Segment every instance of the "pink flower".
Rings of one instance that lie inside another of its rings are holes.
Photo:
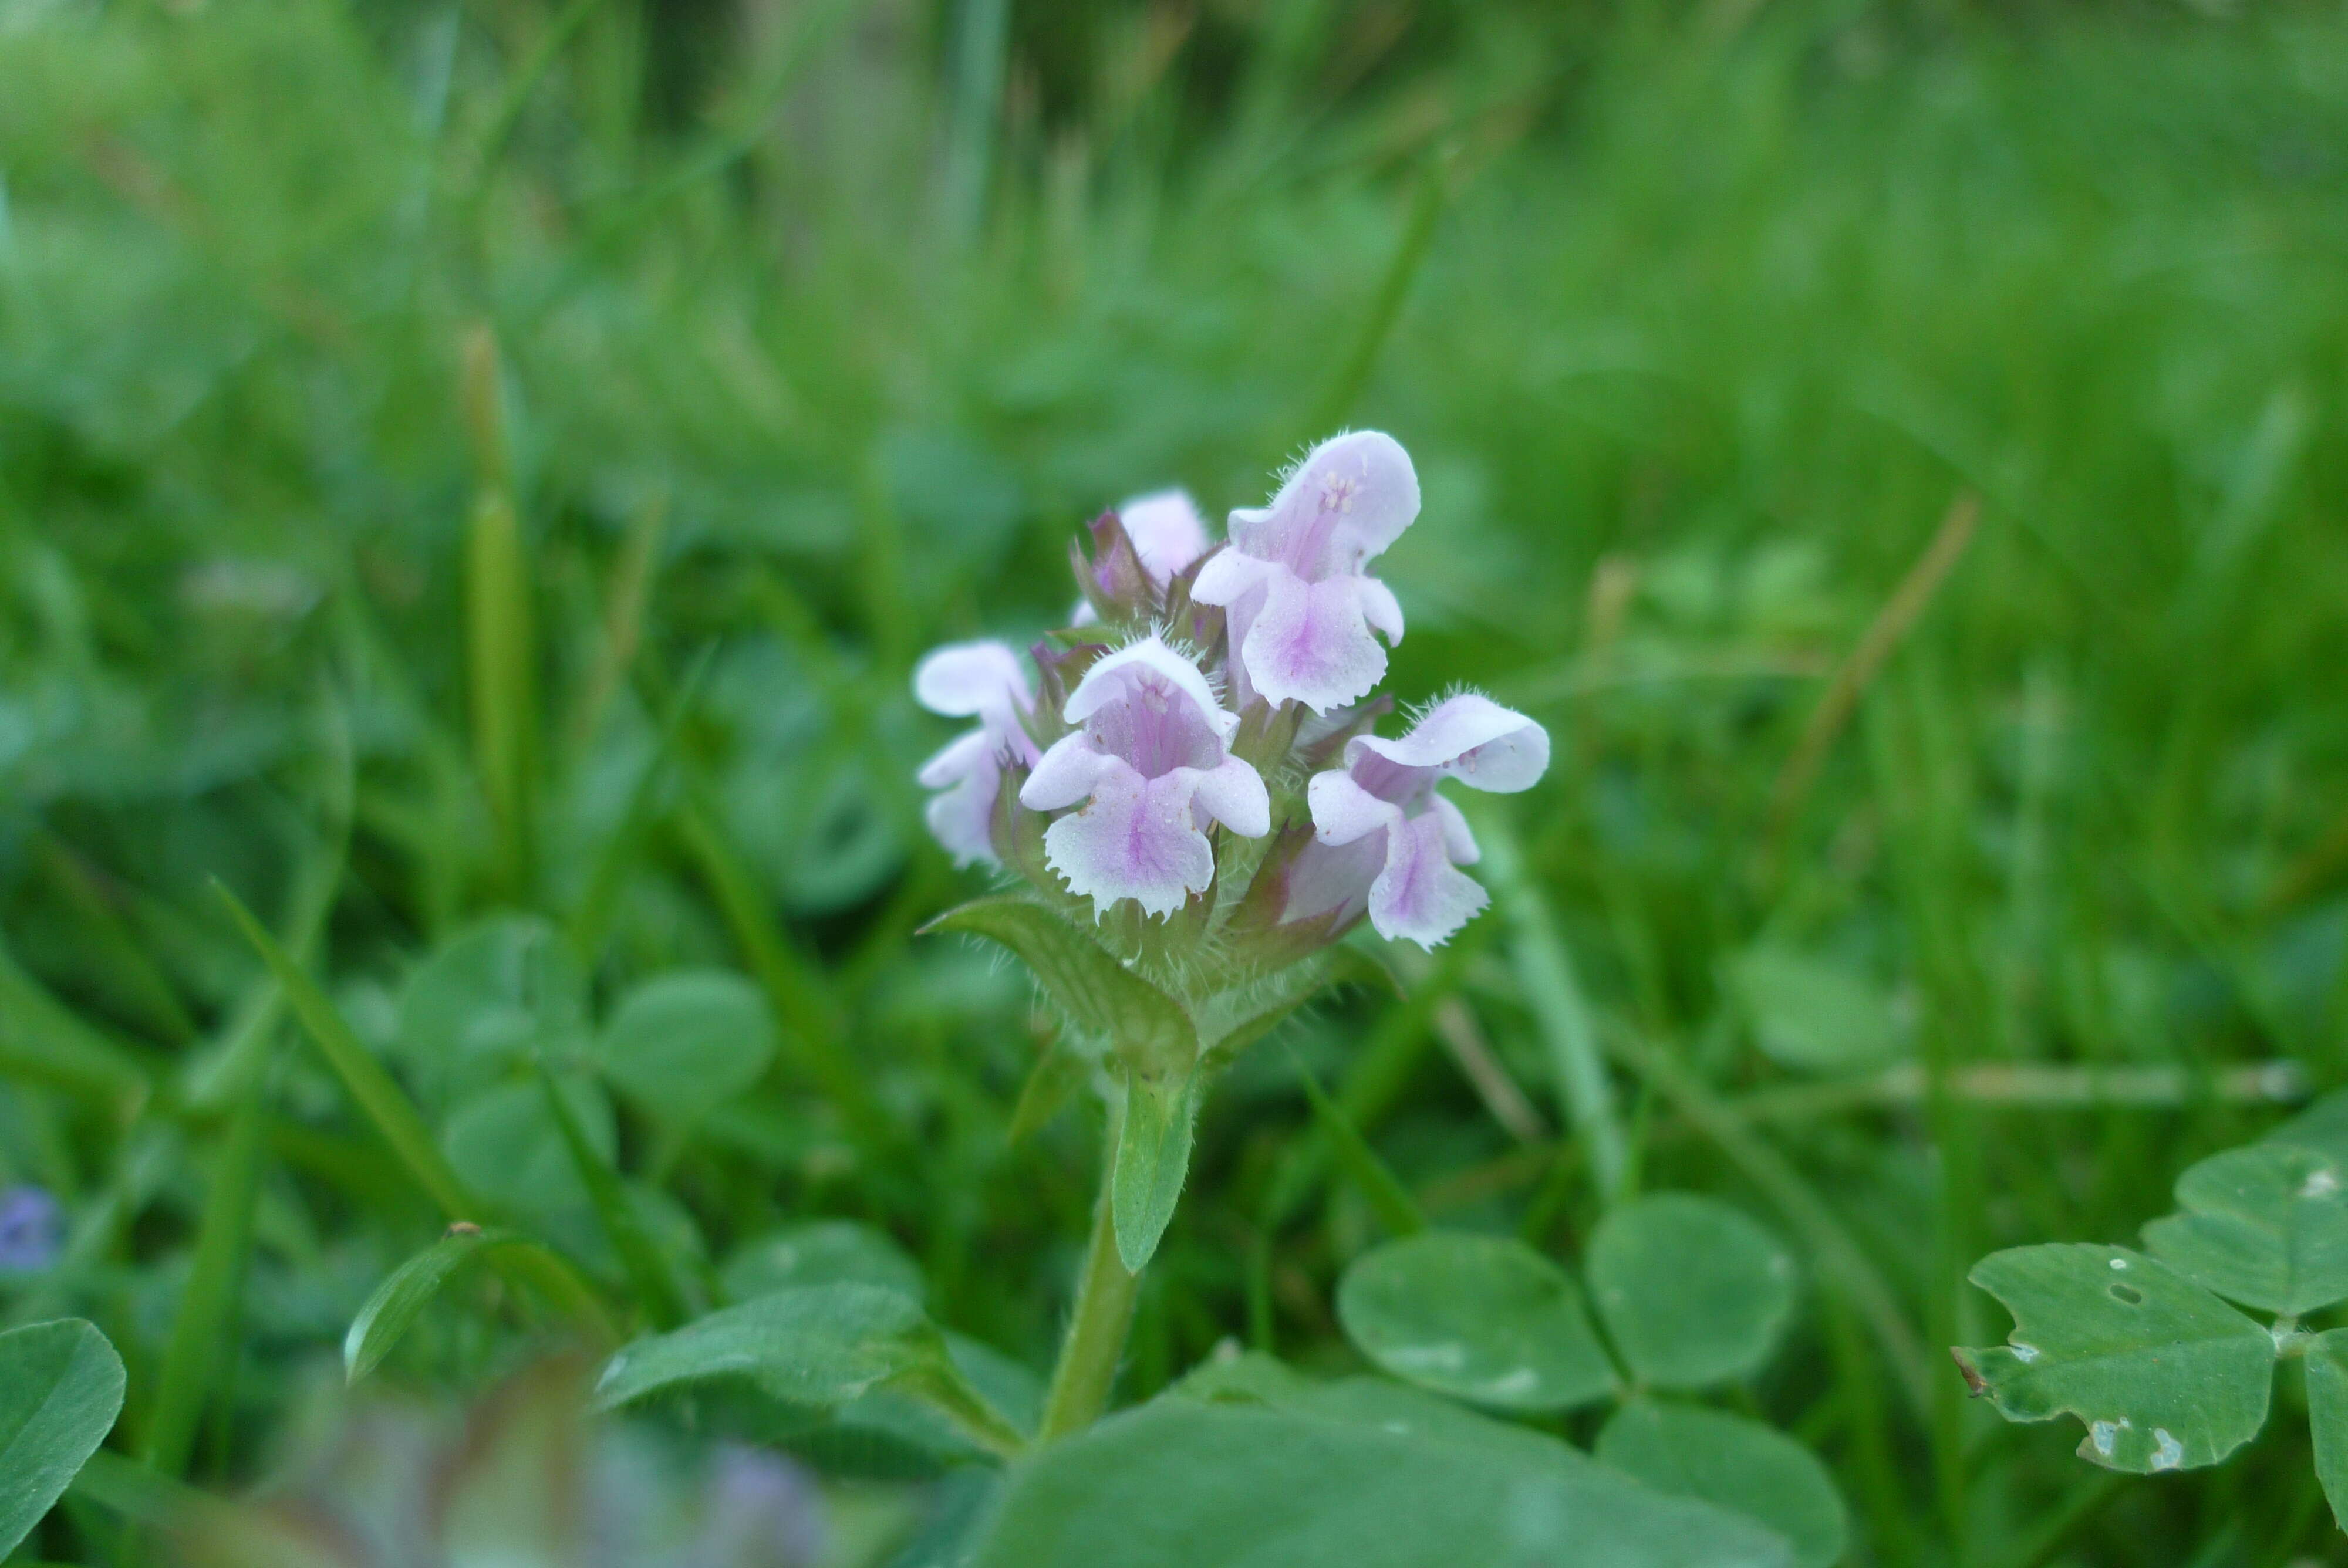
[[[1289,869],[1283,921],[1336,914],[1341,925],[1365,909],[1375,929],[1388,939],[1410,939],[1429,949],[1442,944],[1489,901],[1484,888],[1456,867],[1476,862],[1479,853],[1465,818],[1435,787],[1447,777],[1491,793],[1517,793],[1536,784],[1549,763],[1549,738],[1540,724],[1472,692],[1437,703],[1399,742],[1362,734],[1346,742],[1344,768],[1317,774],[1308,783],[1307,796],[1315,835]]]
[[[1394,438],[1377,432],[1354,432],[1315,446],[1263,509],[1235,509],[1230,516],[1230,545],[1204,564],[1191,592],[1194,601],[1228,608],[1234,704],[1243,709],[1254,695],[1276,705],[1292,699],[1321,713],[1370,693],[1385,672],[1386,656],[1372,629],[1398,644],[1405,631],[1401,609],[1389,589],[1362,569],[1411,524],[1419,510],[1420,490],[1408,456]]]
[[[1074,893],[1094,899],[1097,918],[1119,899],[1133,897],[1148,915],[1169,916],[1213,882],[1215,858],[1202,827],[1210,819],[1245,837],[1262,836],[1270,829],[1270,802],[1256,770],[1227,751],[1240,717],[1220,705],[1201,671],[1153,634],[1096,661],[1066,700],[1065,717],[1081,727],[1045,752],[1020,792],[1020,804],[1035,811],[1083,807],[1054,822],[1044,836],[1046,861]]]
[[[1038,750],[1022,721],[1035,702],[1026,673],[1014,650],[1000,641],[980,641],[942,646],[925,655],[913,674],[916,699],[930,711],[949,716],[979,718],[979,726],[951,743],[922,764],[917,778],[923,786],[942,792],[928,802],[926,815],[932,833],[960,865],[997,861],[990,833],[1004,768],[1009,761],[1033,764]]]

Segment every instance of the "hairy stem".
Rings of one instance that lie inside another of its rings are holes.
[[[1087,1428],[1106,1408],[1133,1318],[1139,1276],[1126,1271],[1117,1246],[1111,1193],[1120,1113],[1113,1109],[1106,1124],[1100,1183],[1083,1271],[1067,1332],[1047,1396],[1040,1425],[1039,1440],[1046,1443]]]

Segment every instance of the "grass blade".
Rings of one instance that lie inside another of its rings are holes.
[[[600,1300],[570,1265],[546,1246],[516,1231],[458,1225],[429,1247],[409,1258],[380,1285],[353,1320],[342,1346],[347,1383],[357,1383],[381,1364],[435,1296],[461,1267],[477,1258],[500,1253],[512,1266],[509,1271],[525,1276],[570,1317],[586,1324],[602,1348],[616,1345],[618,1337]]]
[[[1398,1237],[1426,1230],[1428,1222],[1407,1189],[1377,1155],[1350,1119],[1330,1097],[1303,1060],[1292,1053],[1300,1082],[1313,1109],[1316,1122],[1339,1163],[1361,1192],[1388,1232]]]
[[[681,1324],[687,1316],[682,1293],[659,1247],[640,1224],[632,1201],[618,1175],[588,1141],[552,1075],[541,1066],[538,1073],[550,1110],[592,1203],[601,1225],[618,1253],[646,1313],[658,1329],[665,1331]]]
[[[439,1150],[411,1101],[314,983],[224,884],[214,879],[213,886],[249,942],[259,951],[282,987],[298,1020],[363,1112],[381,1133],[417,1183],[451,1220],[467,1220],[476,1204]]]
[[[262,1172],[274,1053],[256,1058],[248,1066],[220,1150],[200,1223],[191,1272],[175,1316],[147,1434],[147,1461],[160,1473],[177,1478],[185,1474],[201,1416],[215,1378],[233,1363],[221,1348],[236,1344],[235,1328],[252,1243],[253,1217]]]

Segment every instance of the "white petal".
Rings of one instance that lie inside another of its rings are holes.
[[[1045,753],[1020,790],[1020,803],[1030,810],[1051,811],[1073,805],[1091,796],[1100,777],[1113,766],[1125,765],[1094,750],[1081,731],[1066,736]]]
[[[1365,619],[1370,626],[1385,634],[1391,644],[1398,644],[1404,639],[1405,624],[1401,607],[1390,589],[1379,579],[1364,575],[1355,579],[1359,586],[1356,589]]]
[[[1126,681],[1118,672],[1138,668],[1159,675],[1196,704],[1200,712],[1220,738],[1227,742],[1239,726],[1239,716],[1218,703],[1210,686],[1197,666],[1175,652],[1154,633],[1100,659],[1090,667],[1065,704],[1064,714],[1070,723],[1082,723],[1107,702],[1124,694]]]
[[[1334,846],[1346,845],[1377,830],[1402,822],[1403,809],[1364,790],[1346,772],[1333,770],[1313,775],[1307,786],[1308,805],[1319,843]]]
[[[1546,771],[1550,747],[1546,730],[1538,723],[1480,695],[1468,692],[1437,704],[1401,740],[1390,741],[1373,736],[1357,737],[1347,743],[1348,761],[1366,751],[1401,766],[1436,769],[1478,790],[1511,794],[1529,788]]]
[[[1032,707],[1032,690],[1018,655],[1004,642],[990,640],[944,645],[932,651],[922,660],[913,675],[916,698],[929,711],[951,716],[980,715],[992,712],[1026,711]]]
[[[1190,589],[1193,601],[1207,605],[1231,606],[1262,582],[1272,569],[1271,564],[1237,549],[1226,548],[1203,564]]]
[[[1281,921],[1284,923],[1336,913],[1342,925],[1365,908],[1370,887],[1385,863],[1385,836],[1383,830],[1366,835],[1350,844],[1334,848],[1316,840],[1307,843],[1290,866]]]
[[[1205,523],[1189,494],[1179,488],[1155,492],[1128,500],[1117,508],[1120,521],[1144,569],[1160,585],[1190,565],[1210,547]]]
[[[1197,774],[1195,802],[1196,807],[1242,837],[1261,837],[1271,830],[1267,788],[1254,768],[1241,759],[1231,756],[1215,768]]]
[[[923,764],[917,774],[917,781],[926,788],[944,788],[958,782],[988,762],[994,751],[989,731],[982,726],[955,738]]]

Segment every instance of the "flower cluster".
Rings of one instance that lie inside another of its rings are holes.
[[[1415,520],[1421,503],[1416,476],[1402,446],[1383,433],[1354,432],[1322,443],[1288,476],[1267,507],[1232,511],[1226,543],[1214,545],[1191,498],[1177,490],[1141,497],[1095,520],[1070,553],[1082,597],[1071,627],[1034,646],[1030,665],[1000,641],[952,644],[928,654],[914,675],[917,699],[932,712],[978,722],[922,767],[932,832],[959,862],[1006,866],[1048,897],[1100,922],[1128,904],[1142,916],[1201,935],[1213,928],[1269,968],[1333,942],[1365,916],[1381,935],[1432,948],[1448,939],[1488,898],[1459,867],[1478,858],[1467,820],[1437,788],[1445,779],[1501,794],[1529,789],[1546,769],[1550,742],[1542,726],[1476,693],[1436,702],[1397,740],[1375,733],[1392,701],[1373,695],[1406,629],[1399,601],[1368,568]]]

